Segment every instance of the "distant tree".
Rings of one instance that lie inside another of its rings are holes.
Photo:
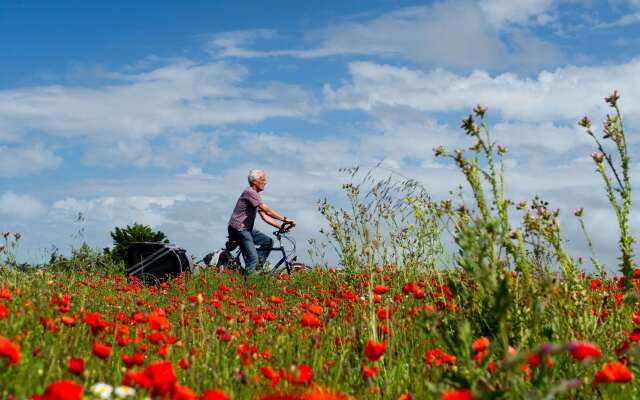
[[[162,231],[154,231],[151,227],[141,224],[135,223],[131,226],[128,225],[124,228],[116,227],[110,234],[113,240],[114,245],[113,249],[105,249],[105,253],[109,254],[115,262],[125,261],[127,257],[127,249],[131,242],[157,242],[170,243],[166,236]]]

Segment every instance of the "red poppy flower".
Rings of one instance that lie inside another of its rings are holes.
[[[43,395],[36,395],[32,397],[32,400],[80,400],[83,390],[83,386],[68,380],[60,380],[47,386]]]
[[[469,389],[459,389],[457,390],[449,390],[442,393],[441,400],[473,400],[473,397]]]
[[[201,398],[201,400],[230,400],[230,398],[220,389],[215,389],[213,390],[205,390]]]
[[[145,376],[147,377],[153,389],[152,396],[163,396],[171,390],[177,381],[177,377],[170,361],[159,361],[150,363],[148,367],[144,371]]]
[[[127,368],[131,368],[132,366],[137,365],[142,366],[144,363],[144,354],[139,352],[137,352],[132,356],[130,356],[126,354],[122,354],[121,357],[122,362],[124,363]]]
[[[0,336],[0,356],[6,357],[8,358],[7,365],[11,364],[15,364],[19,363],[20,359],[20,348],[19,344],[15,343],[8,339],[4,337]]]
[[[488,347],[490,343],[489,339],[483,336],[474,341],[472,344],[472,348],[475,352],[479,352],[483,351]]]
[[[379,365],[375,367],[370,367],[366,365],[362,366],[362,373],[365,378],[369,378],[373,377],[377,375],[380,369]]]
[[[371,361],[376,361],[386,352],[387,346],[386,342],[381,343],[374,340],[369,340],[365,347],[365,354],[367,358]]]
[[[309,365],[305,364],[300,364],[297,369],[298,369],[298,375],[295,380],[296,383],[301,384],[305,384],[309,382],[313,379],[313,371],[311,367]]]
[[[324,311],[323,307],[317,304],[312,304],[307,308],[309,312],[318,316],[322,315]]]
[[[4,304],[0,303],[0,320],[1,320],[6,317],[7,319],[10,315],[10,311],[9,310]]]
[[[613,361],[606,364],[599,370],[595,373],[594,380],[595,384],[608,383],[623,383],[631,381],[633,379],[633,375],[631,371],[623,364],[616,361]]]
[[[317,317],[313,315],[308,313],[304,313],[301,318],[300,322],[303,327],[321,327],[322,325],[320,321]]]
[[[187,386],[175,384],[171,392],[171,400],[198,400],[198,395],[192,389]]]
[[[95,343],[93,346],[92,351],[94,355],[102,359],[105,359],[109,357],[111,353],[111,347],[102,343]]]
[[[444,364],[455,365],[456,357],[448,354],[441,349],[437,348],[428,351],[425,356],[425,363],[428,365],[433,365],[440,366]]]
[[[600,357],[602,354],[598,346],[592,343],[579,341],[573,341],[568,344],[568,350],[576,360],[581,361],[587,358],[594,357]]]
[[[85,368],[85,360],[82,358],[70,358],[67,362],[69,372],[76,375],[80,375],[84,372]]]
[[[389,288],[386,286],[382,285],[378,285],[373,288],[373,292],[376,294],[380,295],[385,293],[389,291]]]
[[[272,386],[276,386],[280,380],[280,377],[278,373],[270,366],[266,366],[266,367],[259,368],[263,376],[267,379],[271,381]]]

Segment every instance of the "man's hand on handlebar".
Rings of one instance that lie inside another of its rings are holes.
[[[279,228],[279,230],[278,232],[282,233],[286,233],[290,231],[296,224],[296,221],[287,219],[287,220],[283,222]]]

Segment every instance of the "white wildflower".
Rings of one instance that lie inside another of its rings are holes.
[[[136,393],[135,389],[131,387],[127,386],[119,386],[115,388],[115,395],[119,398],[134,397]]]
[[[113,391],[113,387],[112,386],[105,383],[95,383],[90,389],[90,391],[101,399],[106,400],[111,398],[111,395]]]

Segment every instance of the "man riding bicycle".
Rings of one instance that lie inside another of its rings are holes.
[[[245,262],[245,274],[250,275],[255,273],[258,261],[264,262],[270,253],[273,243],[272,238],[254,228],[256,213],[259,213],[264,222],[277,228],[282,226],[276,221],[281,221],[295,227],[296,222],[283,216],[270,208],[263,202],[259,194],[266,187],[266,175],[264,171],[258,169],[254,169],[249,172],[248,178],[249,186],[242,193],[236,203],[228,224],[229,239],[237,241]]]

